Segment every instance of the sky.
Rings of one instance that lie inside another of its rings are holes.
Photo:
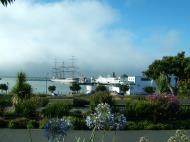
[[[75,55],[75,62],[80,73],[87,76],[105,75],[114,73],[118,74],[139,75],[156,59],[160,59],[164,56],[176,55],[178,52],[185,51],[187,56],[189,56],[190,50],[190,42],[189,38],[190,28],[190,17],[189,0],[16,0],[13,4],[6,7],[0,6],[0,76],[5,75],[14,75],[20,71],[26,72],[28,76],[44,76],[51,73],[55,58],[59,62],[64,61],[66,65],[70,65],[70,58]]]

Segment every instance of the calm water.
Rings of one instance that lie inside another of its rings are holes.
[[[138,142],[139,138],[140,137],[145,136],[151,140],[153,142],[167,142],[168,138],[173,135],[174,135],[175,131],[176,130],[163,130],[159,131],[145,130],[141,130],[137,131],[120,131],[116,133],[117,138],[117,142]],[[14,129],[0,129],[0,142],[30,142],[28,130],[24,130],[18,129],[20,130]],[[89,137],[91,133],[90,131],[69,131],[67,136],[65,138],[65,142],[76,142],[75,140],[75,136],[78,137],[84,138],[89,138]],[[44,134],[43,130],[31,130],[32,142],[48,142],[47,138],[44,135]],[[112,142],[112,137],[114,136],[114,132],[106,132],[105,135],[105,141],[103,142]],[[101,139],[102,133],[98,133],[96,137],[96,138],[95,142],[101,142]],[[187,135],[190,136],[190,130],[187,130]]]
[[[47,87],[46,85],[46,81],[28,81],[29,85],[30,83],[32,87],[34,93],[42,93],[40,94],[46,93],[46,86],[48,89],[48,86],[53,85],[57,86],[56,87],[56,89],[55,93],[60,94],[68,94],[70,92],[69,85],[57,83],[49,81],[47,81]],[[0,80],[0,84],[3,83],[8,85],[9,89],[8,91],[11,91],[12,87],[16,84],[16,78],[2,78],[2,80]],[[85,92],[85,87],[83,86],[81,86],[82,90],[81,88],[81,92]],[[48,91],[47,92],[50,94]]]

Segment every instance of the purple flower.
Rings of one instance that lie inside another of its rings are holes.
[[[53,118],[54,119],[50,119],[47,124],[46,124],[44,128],[45,128],[45,133],[48,138],[49,139],[53,138],[53,139],[57,138],[55,139],[63,139],[66,134],[66,132],[70,129],[71,125],[71,123],[67,120],[63,119]]]
[[[109,105],[105,103],[105,104],[104,103],[97,105],[97,107],[95,108],[95,112],[86,117],[86,125],[91,129],[95,127],[98,130],[102,130],[109,129],[113,130],[114,129],[118,129],[116,130],[123,129],[126,125],[126,117],[123,115],[117,114],[115,115],[111,113],[111,110]]]

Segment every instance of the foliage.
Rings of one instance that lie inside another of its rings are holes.
[[[72,116],[81,118],[85,115],[84,114],[81,110],[75,110],[70,112],[70,116]]]
[[[133,120],[139,119],[143,120],[147,119],[145,120],[150,120],[154,119],[152,117],[155,107],[156,106],[152,103],[148,101],[144,100],[128,100],[126,103],[125,109],[125,113],[128,117],[128,119]]]
[[[64,116],[68,116],[70,111],[72,108],[72,106],[70,104],[61,102],[56,102],[58,103],[48,105],[43,111],[42,113],[45,117],[52,118],[56,117],[58,118],[62,118]]]
[[[179,102],[175,96],[154,95],[150,95],[145,98],[145,100],[133,100],[135,99],[127,100],[127,101],[125,109],[125,113],[128,117],[128,120],[150,120],[156,122],[164,121],[169,120],[175,119],[178,117],[179,111]]]
[[[72,90],[74,92],[79,92],[81,89],[80,85],[78,84],[80,83],[73,83],[71,87],[70,85],[70,90]]]
[[[177,84],[178,92],[176,93],[180,96],[184,96],[189,97],[190,95],[190,80],[189,79],[187,80],[178,81]]]
[[[86,130],[89,128],[87,128],[85,120],[82,118],[74,117],[70,117],[69,119],[71,122],[74,130]]]
[[[44,118],[40,120],[39,123],[39,128],[42,129],[44,128],[48,121],[48,119],[46,118]]]
[[[148,86],[144,88],[144,92],[146,92],[148,94],[153,94],[155,91],[155,87],[149,86]]]
[[[126,117],[124,115],[120,114],[112,114],[111,111],[110,106],[107,104],[101,103],[100,105],[99,103],[95,109],[95,112],[86,117],[86,124],[90,129],[94,128],[98,130],[107,130],[112,129],[116,130],[123,129],[125,127],[126,123]]]
[[[167,142],[190,142],[190,139],[183,130],[176,130],[176,131],[175,135],[170,137]]]
[[[10,4],[16,0],[0,0],[3,5],[6,6],[9,4]]]
[[[10,120],[8,126],[10,128],[18,128],[19,129],[26,128],[28,120],[29,119],[23,118],[16,118],[18,119]]]
[[[58,141],[62,141],[64,138],[64,137],[69,129],[70,129],[71,125],[70,121],[63,119],[53,118],[52,120],[51,118],[45,126],[45,132],[48,139],[48,140],[52,140],[58,142]]]
[[[0,119],[0,128],[7,128],[8,124],[8,120]]]
[[[17,75],[17,79],[16,84],[13,88],[12,92],[16,95],[21,99],[27,99],[31,97],[32,90],[31,85],[26,82],[26,74],[22,72],[19,72]]]
[[[8,88],[8,85],[6,84],[0,84],[0,90],[5,91],[7,92]]]
[[[97,86],[95,91],[97,92],[101,91],[104,92],[108,91],[107,87],[104,85],[99,85]]]
[[[0,98],[0,114],[3,113],[4,113],[4,109],[7,107],[12,105],[11,100],[10,102],[10,98],[5,97],[1,97],[3,98]]]
[[[127,85],[121,85],[119,86],[121,91],[124,93],[129,90],[129,86]]]
[[[158,78],[157,80],[156,78],[156,92],[159,94],[167,92],[169,92],[169,83],[166,75],[165,75],[161,73],[159,77]]]
[[[89,101],[86,99],[78,98],[74,98],[73,101],[73,106],[76,107],[83,107],[87,105],[89,105]]]
[[[112,106],[113,104],[113,98],[110,94],[109,92],[96,92],[96,93],[90,96],[90,105],[91,109],[92,109],[96,108],[94,107],[101,103],[106,103]]]
[[[185,57],[185,52],[180,52],[182,53],[179,53],[175,56],[165,56],[160,60],[156,60],[150,65],[149,66],[147,70],[143,72],[146,76],[155,80],[156,79],[159,77],[160,73],[163,73],[167,75],[168,78],[171,74],[172,75],[176,76],[179,81],[183,79],[185,79],[190,78],[190,59],[189,57]]]
[[[32,96],[30,100],[37,106],[35,107],[42,107],[46,106],[49,102],[49,99],[46,97],[33,96],[33,98]]]
[[[36,120],[29,120],[27,123],[27,127],[26,125],[27,129],[29,129],[38,128],[38,124]]]
[[[162,95],[158,96],[160,95],[154,95],[152,96],[148,96],[147,99],[148,100],[155,105],[153,113],[154,121],[159,121],[171,119],[176,118],[176,116],[179,110],[179,102],[175,96]]]
[[[54,86],[50,86],[48,87],[48,91],[52,93],[56,90],[56,86],[52,85]]]
[[[26,117],[34,117],[36,114],[36,104],[32,102],[34,101],[28,100],[24,100],[26,101],[22,101],[18,103],[15,107],[15,111],[17,115],[17,116]]]

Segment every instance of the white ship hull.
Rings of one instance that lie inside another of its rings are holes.
[[[51,79],[52,82],[56,82],[64,84],[71,84],[77,82],[77,79],[69,78],[65,78],[67,79]]]

